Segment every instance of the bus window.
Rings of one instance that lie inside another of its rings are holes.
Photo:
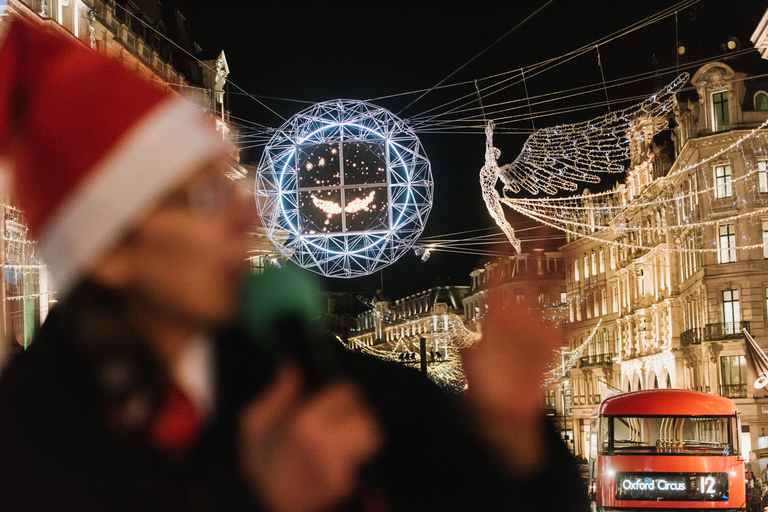
[[[734,430],[734,417],[691,417],[669,416],[602,416],[600,434],[601,438],[600,449],[602,454],[638,453],[651,454],[726,455],[736,454],[732,438]]]

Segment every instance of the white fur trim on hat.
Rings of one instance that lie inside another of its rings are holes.
[[[152,110],[131,128],[114,148],[100,161],[89,175],[64,201],[52,215],[40,236],[40,252],[44,263],[50,266],[55,287],[61,299],[67,295],[94,263],[124,235],[126,231],[164,195],[187,176],[215,157],[225,155],[229,147],[212,127],[206,123],[200,108],[178,97],[170,97]]]

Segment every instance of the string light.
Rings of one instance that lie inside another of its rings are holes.
[[[350,337],[348,347],[358,348],[363,352],[384,360],[395,362],[416,368],[421,367],[421,357],[418,348],[420,337],[425,337],[431,346],[430,359],[427,364],[427,373],[430,379],[452,392],[461,392],[467,388],[467,379],[462,365],[461,350],[471,347],[481,341],[481,334],[470,330],[466,327],[460,317],[454,314],[439,314],[408,321],[386,328],[392,331],[417,333],[410,336],[400,337],[396,340],[375,345],[365,345],[364,336]],[[565,376],[577,363],[602,324],[600,319],[588,338],[577,349],[557,351],[557,360],[545,374],[543,386],[550,385]],[[554,324],[563,323],[563,308],[547,308],[553,310],[553,314],[543,317]],[[440,331],[417,334],[426,325],[439,325]]]
[[[427,363],[427,373],[430,379],[449,391],[460,392],[466,388],[466,376],[463,369],[460,351],[473,345],[479,341],[480,334],[466,328],[460,317],[454,314],[445,313],[431,315],[393,325],[386,328],[390,333],[415,333],[411,335],[399,337],[395,340],[375,345],[366,345],[363,340],[363,336],[352,337],[349,341],[349,348],[360,348],[362,352],[370,354],[378,358],[418,368],[421,364],[421,357],[418,348],[420,337],[425,337],[431,346],[430,359]],[[424,332],[426,325],[438,327],[430,332]]]
[[[708,247],[685,245],[691,237],[685,235],[693,228],[710,228],[747,219],[759,219],[768,215],[768,207],[748,207],[745,197],[737,198],[734,193],[726,197],[720,197],[724,184],[713,179],[710,186],[698,186],[700,175],[706,183],[709,172],[705,165],[714,162],[730,166],[739,160],[747,170],[743,175],[728,179],[728,189],[745,191],[759,197],[768,191],[768,174],[765,166],[754,166],[755,155],[768,155],[768,146],[762,136],[768,126],[767,121],[712,155],[679,169],[672,168],[669,174],[654,180],[655,187],[648,195],[632,187],[621,185],[614,191],[565,198],[525,199],[503,198],[501,202],[524,215],[573,235],[624,248],[647,250],[663,245],[669,252],[716,252],[722,249],[715,243]],[[712,211],[712,201],[729,201],[744,208],[734,208],[732,212],[712,219],[692,212],[698,206],[708,205]],[[742,243],[728,248],[736,250],[749,250],[763,247],[763,240],[750,240],[744,235]],[[668,230],[672,237],[672,244],[658,244],[663,230]],[[649,211],[661,213],[653,222],[647,222]],[[699,168],[705,169],[697,174]]]
[[[548,386],[557,382],[562,378],[564,378],[580,359],[591,341],[596,334],[602,322],[601,318],[591,333],[585,341],[575,349],[570,351],[560,351],[560,360],[553,363],[550,368],[545,374],[543,386]]]

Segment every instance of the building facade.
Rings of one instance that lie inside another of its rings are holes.
[[[356,328],[349,334],[348,347],[354,349],[366,347],[391,345],[393,349],[398,343],[403,344],[412,352],[419,352],[419,338],[429,337],[445,331],[446,323],[444,319],[446,315],[454,315],[464,322],[464,309],[462,300],[469,291],[468,286],[442,286],[433,288],[393,301],[382,300],[370,301],[368,310],[358,315]]]
[[[768,142],[757,129],[768,119],[768,83],[758,75],[739,72],[724,61],[705,64],[690,78],[694,91],[680,93],[675,111],[669,115],[669,129],[653,137],[643,119],[635,119],[631,150],[631,162],[626,181],[595,201],[596,196],[585,194],[583,228],[561,248],[565,259],[569,322],[567,332],[570,349],[584,351],[566,380],[571,390],[575,452],[584,456],[588,453],[590,418],[606,393],[673,387],[719,394],[732,399],[741,410],[745,453],[766,443],[765,431],[768,426],[768,398],[750,395],[747,388],[743,329],[751,333],[762,347],[768,347],[768,209]]]
[[[565,265],[564,256],[560,251],[543,248],[535,248],[526,253],[497,258],[476,269],[471,272],[471,290],[464,300],[464,308],[467,327],[473,330],[481,330],[482,319],[491,300],[499,300],[503,304],[520,304],[541,309],[546,318],[563,323],[566,319],[567,290],[565,284]],[[564,441],[569,448],[573,448],[572,438],[573,434],[570,389],[561,378],[554,382],[549,382],[545,394],[546,412],[560,432]],[[564,337],[560,346],[564,350],[568,350],[567,341]]]

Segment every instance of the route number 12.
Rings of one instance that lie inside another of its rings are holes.
[[[715,485],[715,478],[712,476],[705,476],[707,477],[702,476],[700,479],[700,492],[703,494],[716,494]]]

